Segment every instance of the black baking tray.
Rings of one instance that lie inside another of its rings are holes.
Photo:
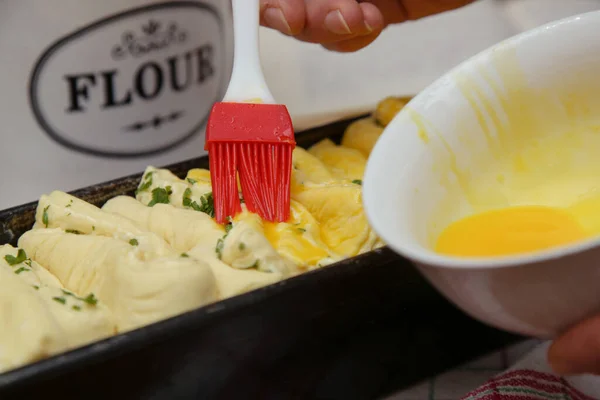
[[[232,298],[0,375],[0,399],[16,398],[28,399],[38,395],[93,399],[363,399],[380,398],[476,357],[522,339],[472,320],[448,302],[432,288],[408,261],[387,249],[383,248]],[[20,235],[33,225],[36,202],[0,212],[0,244],[9,243],[15,245]],[[99,206],[114,196],[133,193],[142,176],[138,174],[72,192],[75,196]],[[296,134],[298,145],[306,147],[324,138],[339,141],[344,130],[354,119],[349,119]],[[166,167],[183,178],[190,168],[208,168],[208,157],[202,157]]]

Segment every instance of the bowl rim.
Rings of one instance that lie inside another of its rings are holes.
[[[578,253],[584,252],[600,246],[600,236],[587,239],[549,249],[524,254],[492,257],[462,257],[442,255],[422,246],[415,246],[389,241],[381,235],[387,246],[394,251],[417,263],[447,269],[477,269],[508,268],[550,261]],[[499,49],[518,44],[532,37],[539,37],[564,25],[568,25],[585,23],[590,20],[600,20],[600,10],[595,10],[556,20],[523,32],[503,40],[481,51],[465,60],[439,77],[419,93],[406,105],[405,110],[412,104],[430,103],[430,94],[440,91],[446,85],[449,78],[480,60],[485,58]],[[386,221],[385,216],[379,217],[381,212],[377,206],[376,175],[372,154],[381,152],[386,146],[386,137],[390,137],[391,130],[386,128],[377,142],[368,160],[364,176],[363,189],[363,204],[367,218],[375,231],[379,231],[379,221]],[[397,120],[402,111],[393,119]],[[393,121],[388,126],[392,126]]]

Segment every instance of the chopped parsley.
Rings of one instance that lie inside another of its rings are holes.
[[[92,231],[95,231],[96,229],[96,227],[94,226],[92,226]]]
[[[167,186],[164,188],[157,188],[153,189],[152,194],[152,199],[147,206],[151,207],[157,204],[169,204],[169,198],[172,193],[171,186]]]
[[[26,271],[30,271],[30,269],[25,267],[21,267],[19,268],[13,273],[18,274],[19,274]]]
[[[22,263],[28,260],[26,253],[23,249],[19,249],[16,257],[12,255],[6,255],[4,258],[7,263],[12,266]]]
[[[241,242],[242,243],[239,243],[238,247],[240,251],[241,251],[245,250],[246,246],[245,243]]]
[[[37,285],[32,285],[32,286],[35,290],[39,290],[40,287]]]
[[[356,179],[357,180],[353,180],[352,183],[359,185],[362,185],[362,180]]]
[[[66,208],[70,208],[73,204],[73,200],[72,198],[66,206]]]
[[[72,309],[76,311],[81,311],[81,307],[78,305],[74,305],[73,304]]]
[[[77,230],[72,229],[68,229],[64,231],[67,233],[79,235],[83,233],[82,232]]]
[[[219,260],[222,258],[222,253],[224,246],[224,240],[223,238],[219,238],[216,245],[215,251]]]
[[[182,203],[184,207],[189,207],[197,211],[207,213],[210,217],[214,217],[214,201],[212,191],[200,197],[200,204],[199,204],[191,199],[192,191],[189,187],[184,192],[183,196]]]
[[[233,225],[231,222],[225,225],[225,232],[228,233],[230,232],[233,227]]]
[[[63,297],[53,297],[52,299],[57,302],[62,304],[66,304],[66,299]]]
[[[209,192],[201,197],[200,199],[201,201],[201,205],[199,210],[197,210],[205,213],[209,215],[211,218],[214,217],[214,201],[212,192]]]
[[[302,228],[297,228],[297,230],[299,233],[303,233],[306,232],[306,229]]]
[[[153,180],[153,172],[149,172],[143,177],[142,181],[137,189],[135,193],[136,195],[142,192],[147,190],[152,186]]]
[[[43,212],[42,221],[46,228],[48,227],[49,221],[48,212],[47,212],[50,206],[50,204],[43,209]]]
[[[194,184],[198,182],[197,181],[191,178],[187,178],[187,180],[190,184]]]
[[[130,245],[134,246],[138,246],[139,244],[138,240],[134,238],[130,240],[129,243]]]
[[[79,299],[90,305],[96,305],[98,301],[94,294],[92,293],[89,294],[89,295],[82,299],[81,298]]]
[[[71,296],[86,303],[90,305],[96,305],[98,301],[97,299],[93,293],[88,294],[85,298],[80,297],[69,291],[62,289],[62,292],[67,296]]]
[[[186,253],[182,253],[181,256],[183,258],[189,258],[189,255]]]
[[[258,268],[260,264],[258,258],[255,262],[250,268],[254,268],[258,269]]]
[[[192,191],[190,188],[186,188],[183,195],[182,204],[185,207],[191,207],[192,200],[191,199]]]

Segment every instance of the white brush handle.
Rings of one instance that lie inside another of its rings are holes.
[[[261,102],[274,105],[275,101],[268,88],[262,71],[259,53],[259,25],[260,11],[259,0],[232,0],[234,29],[234,61],[231,79],[223,101],[228,102]]]

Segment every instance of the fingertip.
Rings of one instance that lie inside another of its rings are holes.
[[[381,31],[385,26],[385,20],[383,15],[379,9],[374,5],[370,3],[359,3],[363,16],[363,22],[370,35],[372,32]]]
[[[288,24],[292,35],[297,35],[301,33],[304,29],[306,20],[306,9],[304,0],[279,0],[280,6]]]
[[[261,0],[261,25],[269,27],[287,35],[298,35],[304,28],[306,11],[303,0]]]
[[[554,372],[559,375],[568,375],[571,373],[571,369],[569,361],[564,359],[561,348],[560,343],[557,348],[557,343],[556,341],[551,344],[548,350],[547,359],[548,357],[548,362]]]
[[[336,42],[332,43],[323,44],[323,47],[331,51],[346,53],[350,52],[354,52],[362,49],[372,43],[380,34],[381,30],[375,31],[370,34],[364,36],[360,36],[349,39]]]
[[[592,374],[600,374],[600,317],[594,317],[577,325],[554,341],[549,348],[548,353],[548,361],[553,370],[557,373],[563,375],[569,375],[589,373]]]
[[[321,42],[327,42],[339,40],[339,36],[348,36],[358,34],[364,29],[363,17],[361,8],[356,0],[332,0],[328,1],[309,1],[306,5],[306,12],[307,18],[306,25],[309,31],[308,33],[313,37],[314,41]]]

